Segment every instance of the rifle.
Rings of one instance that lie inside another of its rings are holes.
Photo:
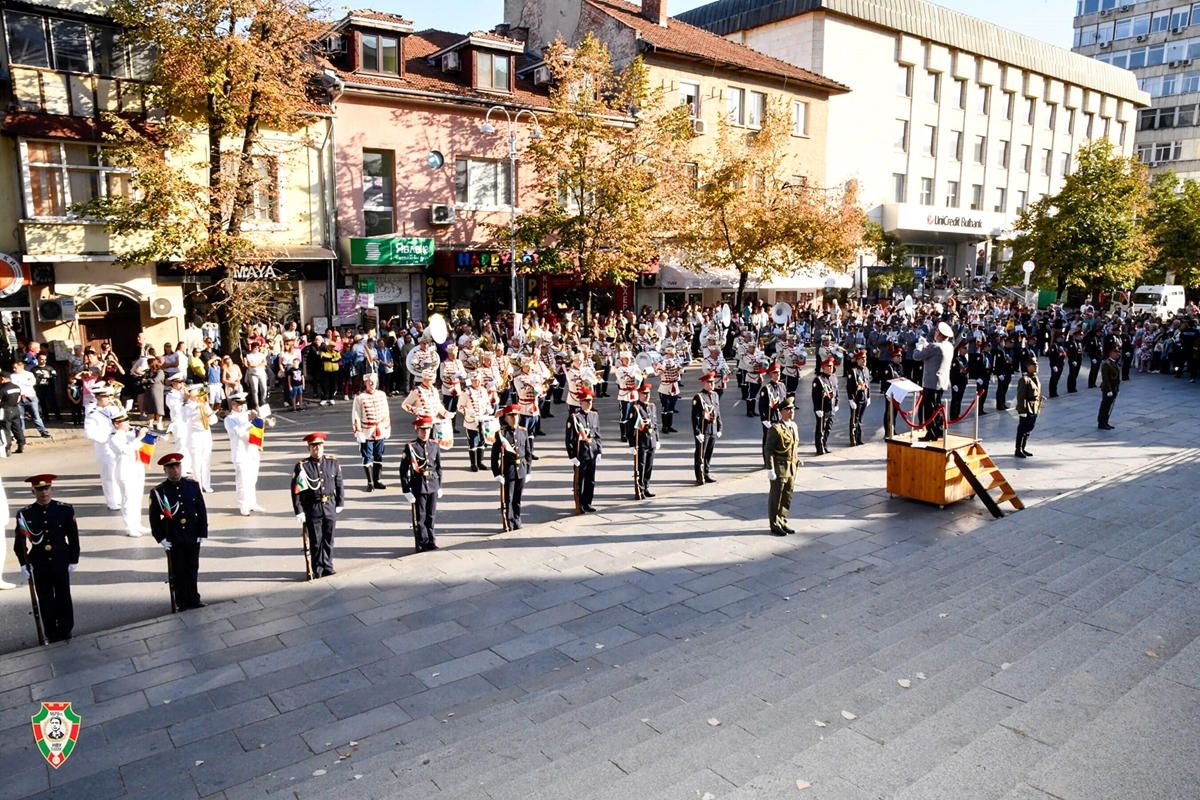
[[[32,563],[27,561],[26,568],[30,575],[28,582],[32,606],[32,610],[35,621],[39,645],[43,646],[48,643],[40,613],[40,610],[36,594],[33,577],[33,567]]]
[[[641,430],[639,424],[635,424],[633,445],[634,459],[635,499],[640,500],[644,499],[642,493],[641,486],[640,463],[640,446],[639,448]],[[637,415],[637,420],[640,424],[641,417],[641,412],[635,406],[634,411]]]
[[[410,504],[414,537],[416,553],[421,551],[421,542],[418,534],[417,525],[417,518],[416,507],[415,503]]]
[[[574,466],[574,479],[573,483],[575,507],[575,512],[578,516],[583,513],[581,505],[581,466]],[[582,439],[579,434],[578,428],[576,428],[576,453],[575,460],[579,462],[579,456],[581,451]],[[575,425],[574,418],[570,424]]]
[[[502,532],[510,532],[508,515],[506,491],[507,487],[507,478],[505,483],[500,484],[500,508],[502,516]],[[501,475],[504,474],[502,469]]]
[[[302,549],[305,563],[306,575],[306,579],[311,582],[314,578],[312,564],[310,546],[306,523],[301,523],[302,527]]]
[[[168,575],[169,595],[171,604],[171,613],[177,613],[176,593],[175,589],[173,573],[173,559],[171,550],[167,549],[166,552],[167,567]]]

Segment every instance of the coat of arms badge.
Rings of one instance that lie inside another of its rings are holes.
[[[81,718],[73,712],[69,702],[52,703],[42,702],[40,711],[31,718],[35,740],[41,753],[55,770],[62,765],[72,752],[77,740],[81,724]]]

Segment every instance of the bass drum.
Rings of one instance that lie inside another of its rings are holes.
[[[480,417],[478,421],[480,436],[485,446],[490,450],[500,429],[500,422],[494,417]]]
[[[443,450],[450,450],[453,446],[453,428],[451,419],[435,420],[431,433],[431,439],[439,444]]]

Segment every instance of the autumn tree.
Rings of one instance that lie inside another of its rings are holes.
[[[1200,285],[1200,183],[1193,179],[1180,180],[1172,170],[1152,176],[1148,190],[1150,206],[1145,219],[1145,225],[1155,252],[1143,276],[1143,283],[1177,283],[1191,287]]]
[[[772,97],[768,101],[760,129],[752,132],[721,120],[713,153],[700,159],[700,177],[691,194],[690,211],[676,243],[689,263],[703,270],[735,269],[740,274],[735,305],[740,308],[749,278],[765,281],[819,264],[844,272],[863,245],[867,219],[858,202],[856,182],[833,188],[814,187],[793,177],[800,172],[789,149],[791,119],[782,98]]]
[[[1082,287],[1098,296],[1102,290],[1134,285],[1153,253],[1153,245],[1141,221],[1149,208],[1145,168],[1133,159],[1124,157],[1106,138],[1083,145],[1076,153],[1076,166],[1056,194],[1042,197],[1019,214],[1011,243],[1013,256],[1001,277],[1012,285],[1023,282],[1022,263],[1032,260],[1036,267],[1030,278],[1031,285],[1055,289],[1060,296],[1070,287]]]
[[[109,13],[130,40],[147,44],[158,54],[151,86],[147,87],[147,107],[156,109],[156,124],[142,127],[114,114],[107,117],[113,127],[105,157],[134,170],[133,193],[95,200],[86,211],[106,220],[111,233],[142,234],[137,245],[119,255],[119,264],[177,261],[188,271],[209,273],[214,280],[209,296],[220,319],[235,323],[256,317],[271,301],[260,288],[232,281],[233,268],[240,264],[273,260],[271,251],[257,247],[246,235],[246,219],[263,181],[255,156],[265,131],[294,134],[314,122],[312,97],[318,74],[312,43],[327,26],[319,21],[316,7],[302,0],[231,0],[221,3],[195,3],[184,0],[116,0]]]
[[[681,198],[691,128],[685,108],[666,108],[661,89],[650,89],[646,66],[637,58],[618,72],[605,45],[589,33],[574,49],[557,40],[546,50],[546,61],[554,80],[549,97],[552,112],[540,119],[542,138],[531,140],[526,153],[535,176],[532,190],[539,200],[516,220],[516,246],[539,252],[539,271],[576,273],[586,291],[585,315],[590,319],[593,290],[600,284],[623,285],[633,280],[659,256],[659,241],[672,224],[676,205]],[[496,241],[508,241],[509,225],[495,225],[490,230]]]

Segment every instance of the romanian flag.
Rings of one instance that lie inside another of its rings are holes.
[[[256,418],[251,423],[251,429],[249,433],[249,443],[262,449],[263,445],[264,432],[265,430],[263,418]]]
[[[147,430],[141,439],[141,444],[137,454],[138,460],[144,465],[150,465],[152,458],[157,438],[154,434]]]

